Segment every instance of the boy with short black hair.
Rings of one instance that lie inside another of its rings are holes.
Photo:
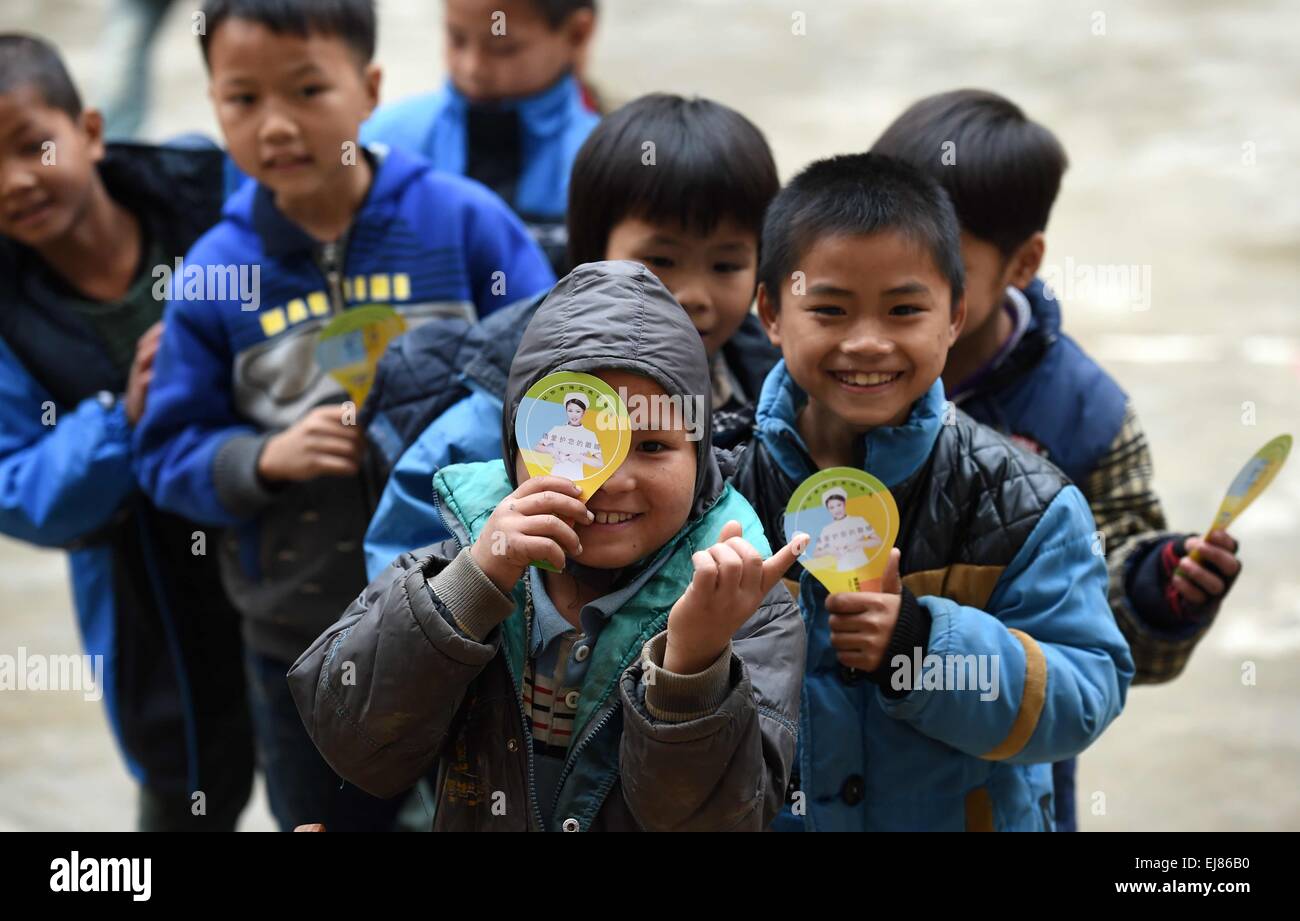
[[[571,167],[577,152],[600,118],[579,80],[595,27],[596,0],[444,0],[444,20],[447,81],[440,91],[406,99],[381,107],[363,129],[363,140],[400,146],[429,158],[437,168],[478,180],[500,195],[518,214],[547,253],[557,274],[567,270],[564,215]]]
[[[516,436],[516,418],[528,389],[553,372],[584,372],[631,396],[701,404],[708,419],[710,378],[706,353],[686,316],[663,284],[641,264],[611,261],[582,265],[558,284],[538,310],[513,360],[499,431],[502,460],[444,467],[433,482],[452,538],[396,559],[296,663],[288,677],[303,720],[323,754],[341,775],[378,796],[397,794],[437,765],[433,830],[567,831],[610,830],[763,830],[778,811],[793,757],[805,631],[780,577],[808,540],[797,539],[771,555],[755,511],[725,482],[707,425],[693,441],[680,410],[631,429],[627,458],[584,503],[572,480],[528,474]]]
[[[785,508],[796,487],[819,468],[860,467],[892,491],[902,521],[880,590],[831,594],[806,571],[800,573],[800,604],[810,631],[797,778],[776,828],[788,830],[1048,830],[1052,827],[1050,763],[1089,746],[1121,710],[1132,667],[1126,646],[1107,610],[1104,565],[1091,551],[1093,523],[1084,499],[1059,471],[956,410],[947,413],[940,371],[967,315],[957,221],[943,189],[914,168],[886,157],[858,154],[819,161],[794,177],[766,212],[758,304],[760,316],[784,356],[763,385],[755,433],[733,482],[760,512],[770,538],[783,533]]]
[[[116,740],[139,787],[138,827],[142,830],[232,830],[251,792],[253,767],[252,732],[246,707],[237,614],[223,592],[200,526],[162,511],[139,492],[132,471],[132,434],[148,398],[163,309],[156,281],[220,215],[226,159],[216,150],[104,143],[101,113],[85,107],[56,50],[38,37],[0,34],[0,485],[0,531],[19,540],[68,550],[74,602],[85,651],[106,666],[99,686]]]
[[[631,102],[606,118],[591,135],[575,162],[568,217],[570,257],[576,265],[608,259],[630,259],[644,264],[665,283],[691,319],[709,354],[712,383],[714,444],[731,449],[749,435],[761,382],[779,357],[750,311],[755,288],[763,211],[780,186],[776,167],[762,132],[737,111],[711,100],[652,93]],[[415,331],[390,347],[365,412],[371,439],[395,466],[366,537],[367,568],[372,578],[401,552],[445,538],[429,486],[433,473],[444,465],[494,458],[499,450],[490,422],[500,414],[508,365],[539,300],[513,305],[457,339],[446,324]],[[645,163],[647,141],[654,144],[655,164]],[[459,388],[443,381],[460,373]]]
[[[1116,382],[1061,330],[1060,304],[1037,276],[1044,257],[1046,225],[1069,160],[1051,130],[1027,118],[1014,102],[988,91],[965,89],[923,98],[897,118],[873,146],[873,151],[900,157],[927,172],[949,192],[962,228],[962,252],[968,278],[968,324],[949,354],[943,378],[951,399],[974,418],[1006,434],[1022,448],[1048,458],[1072,478],[1088,500],[1100,531],[1110,574],[1109,596],[1114,617],[1129,642],[1136,666],[1135,683],[1165,683],[1181,673],[1195,646],[1211,627],[1223,597],[1240,570],[1235,540],[1224,531],[1206,537],[1168,531],[1153,485],[1150,449],[1131,402]],[[1074,760],[1055,765],[1058,830],[1075,830]],[[1187,555],[1199,549],[1199,564]]]
[[[394,807],[340,785],[301,729],[283,677],[291,663],[366,583],[359,539],[370,513],[369,485],[362,472],[367,447],[340,382],[322,367],[315,354],[324,327],[352,308],[382,304],[411,326],[448,314],[470,321],[552,285],[553,277],[540,251],[502,202],[475,182],[438,173],[413,154],[358,147],[357,132],[377,100],[380,74],[371,60],[375,27],[372,0],[207,0],[203,44],[216,111],[232,157],[250,179],[228,203],[223,220],[195,245],[185,261],[202,279],[257,271],[252,301],[221,287],[172,293],[149,407],[137,433],[140,481],[160,505],[232,530],[221,546],[224,579],[242,613],[253,709],[273,812],[284,829],[316,821],[335,828],[388,828]]]

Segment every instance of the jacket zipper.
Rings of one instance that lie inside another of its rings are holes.
[[[340,254],[347,237],[346,233],[339,240],[323,244],[321,250],[321,254],[319,267],[326,280],[332,316],[344,311],[345,305],[342,287],[342,268]]]
[[[574,745],[567,759],[564,767],[557,781],[555,796],[552,808],[552,815],[556,813],[564,783],[574,767],[581,752],[610,720],[619,705],[618,694],[618,684],[622,679],[621,671],[609,699],[603,706],[600,716]],[[649,636],[657,634],[658,630],[654,630]],[[644,647],[644,639],[639,648]],[[656,625],[662,629],[662,625]]]
[[[545,825],[542,818],[536,796],[536,786],[532,736],[529,719],[523,708],[521,684],[510,665],[508,657],[503,656],[508,674],[511,680],[520,717],[523,741],[528,771],[528,779],[527,783],[530,812],[535,827],[545,831]],[[436,489],[433,492],[434,509],[460,550],[465,549],[460,537],[448,524],[442,510]],[[531,603],[525,610],[525,637],[531,636]]]

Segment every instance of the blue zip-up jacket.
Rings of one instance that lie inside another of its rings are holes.
[[[132,470],[132,431],[121,397],[127,380],[88,321],[67,303],[74,295],[30,250],[0,237],[0,533],[38,546],[67,549],[74,604],[85,655],[103,657],[102,695],[112,731],[132,776],[155,793],[174,797],[202,789],[237,813],[251,788],[253,761],[251,733],[244,701],[237,615],[221,591],[211,558],[193,555],[197,526],[158,511],[138,490]],[[189,140],[185,148],[111,143],[98,170],[109,195],[139,219],[147,237],[169,260],[179,256],[220,216],[227,160],[211,143]]]
[[[600,117],[586,106],[579,82],[569,74],[545,90],[526,98],[475,106],[448,81],[441,90],[382,106],[363,127],[362,139],[404,148],[428,158],[439,170],[480,179],[505,199],[524,221],[551,258],[557,274],[565,273],[564,253],[567,242],[565,223],[571,167],[578,152]]]
[[[800,777],[775,827],[781,830],[1050,830],[1053,824],[1051,764],[1089,746],[1121,710],[1133,669],[1126,644],[1107,608],[1105,566],[1092,551],[1093,520],[1083,497],[1053,466],[1022,451],[959,411],[946,412],[942,382],[936,381],[902,426],[878,428],[865,435],[864,468],[888,485],[899,506],[903,612],[883,666],[920,646],[923,685],[894,687],[892,672],[867,676],[841,666],[830,643],[825,587],[801,571],[800,604],[810,634],[799,740]],[[783,538],[782,514],[795,487],[816,470],[794,423],[805,397],[781,362],[768,377],[758,406],[755,439],[742,458],[733,484],[760,510],[770,540]],[[928,687],[929,655],[963,675],[964,689]]]
[[[297,421],[316,406],[346,401],[344,387],[317,364],[316,348],[322,328],[347,309],[377,303],[392,307],[411,327],[435,317],[479,318],[518,298],[549,288],[555,280],[540,251],[502,201],[475,182],[437,172],[423,159],[396,149],[373,152],[375,172],[370,192],[341,244],[320,244],[277,210],[270,192],[255,182],[246,183],[227,204],[222,221],[194,245],[185,262],[196,272],[225,265],[260,270],[260,300],[255,304],[216,290],[170,302],[148,407],[136,433],[138,476],[159,506],[207,523],[236,528],[236,540],[222,542],[223,576],[245,619],[245,639],[255,651],[291,663],[365,584],[360,542],[372,503],[364,478],[326,478],[271,487],[259,480],[256,463],[266,439]]]

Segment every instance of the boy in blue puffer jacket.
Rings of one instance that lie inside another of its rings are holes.
[[[580,147],[600,119],[577,76],[588,52],[596,17],[596,0],[444,0],[445,53],[449,76],[442,90],[382,106],[362,129],[362,140],[401,147],[428,158],[438,169],[480,180],[510,204],[546,252],[557,274],[567,271],[565,214],[571,168]]]
[[[161,510],[139,491],[132,470],[132,434],[147,401],[163,306],[156,279],[220,216],[227,159],[218,149],[104,143],[102,116],[82,101],[54,47],[26,35],[0,35],[0,397],[0,533],[19,540],[67,550],[77,620],[85,653],[104,667],[96,679],[117,742],[139,789],[139,830],[233,830],[253,787],[254,745],[245,699],[237,613],[224,593],[202,526]]]
[[[799,740],[799,773],[777,830],[1052,830],[1052,762],[1075,754],[1091,744],[1120,712],[1133,669],[1127,646],[1108,610],[1105,565],[1092,551],[1094,524],[1084,498],[1060,471],[954,409],[948,412],[940,372],[966,317],[959,231],[951,203],[937,183],[906,163],[868,153],[815,162],[783,189],[766,213],[758,305],[761,319],[784,356],[763,385],[755,432],[733,481],[762,516],[770,539],[784,533],[784,511],[796,487],[819,469],[843,466],[862,468],[890,488],[901,516],[896,546],[879,591],[829,593],[805,570],[799,576],[800,603],[809,637]]]
[[[1011,100],[981,90],[958,90],[921,99],[895,120],[873,147],[873,151],[899,157],[930,173],[949,192],[962,227],[962,254],[968,278],[968,323],[949,354],[943,377],[950,398],[971,416],[1060,467],[1081,489],[1095,517],[1110,574],[1109,597],[1115,619],[1130,645],[1136,668],[1134,684],[1168,682],[1182,672],[1196,645],[1207,633],[1240,568],[1236,540],[1221,530],[1202,537],[1169,531],[1154,487],[1150,447],[1132,404],[1117,382],[1061,330],[1060,304],[1037,276],[1045,253],[1045,227],[1067,164],[1065,151],[1048,129],[1028,119]],[[1074,759],[1054,765],[1057,830],[1076,830]],[[942,164],[939,151],[946,140],[962,152],[954,164]],[[1199,548],[1201,563],[1187,556]]]
[[[372,0],[337,0],[326,5],[300,0],[208,0],[203,45],[219,120],[232,156],[251,180],[227,203],[223,219],[188,253],[185,288],[172,291],[149,404],[136,435],[139,481],[160,506],[232,530],[221,546],[223,578],[242,616],[254,721],[266,769],[272,811],[284,829],[315,821],[337,828],[388,828],[394,807],[340,785],[301,728],[283,677],[294,660],[366,583],[360,543],[371,508],[362,472],[366,446],[342,387],[316,360],[321,328],[343,313],[368,304],[385,304],[412,326],[436,316],[483,317],[513,299],[550,287],[554,279],[540,251],[504,203],[475,182],[435,172],[426,161],[404,152],[357,149],[357,131],[377,98],[379,71],[371,62],[376,24]],[[247,277],[253,285],[217,285],[211,280]]]

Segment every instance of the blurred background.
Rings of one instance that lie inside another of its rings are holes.
[[[1132,395],[1152,443],[1159,491],[1173,528],[1192,531],[1207,526],[1230,480],[1254,451],[1280,432],[1300,433],[1300,178],[1300,6],[1286,0],[1080,2],[829,0],[807,3],[770,0],[600,0],[599,27],[588,75],[609,108],[652,89],[709,96],[739,109],[764,129],[785,178],[816,157],[866,149],[888,122],[917,97],[966,85],[1005,93],[1060,137],[1072,160],[1048,230],[1047,266],[1061,277],[1066,328]],[[1300,822],[1300,461],[1297,456],[1236,526],[1245,571],[1184,675],[1169,685],[1131,689],[1125,714],[1079,762],[1080,823],[1085,830],[1298,830]],[[80,692],[0,691],[0,829],[130,829],[134,820],[134,791],[109,734],[101,703],[83,701]],[[80,654],[63,556],[0,538],[0,653]],[[153,47],[150,110],[142,136],[155,140],[191,130],[216,135],[196,38],[189,31],[196,0],[183,0],[166,12]],[[109,84],[104,58],[117,38],[104,0],[3,0],[0,29],[31,31],[58,44],[89,104],[102,103]],[[441,7],[437,0],[380,0],[380,52],[386,101],[432,89],[443,81]],[[1131,266],[1149,280],[1147,296],[1080,282],[1079,266]],[[261,791],[240,827],[273,828]],[[1254,665],[1255,684],[1242,683],[1247,662]],[[804,14],[804,34],[795,34],[795,14]]]

